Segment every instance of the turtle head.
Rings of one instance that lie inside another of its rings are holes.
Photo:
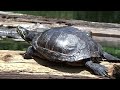
[[[26,36],[29,34],[29,30],[28,30],[25,28],[21,26],[17,26],[17,33],[25,40],[26,40]]]

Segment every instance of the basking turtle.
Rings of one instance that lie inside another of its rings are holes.
[[[120,59],[117,58],[103,51],[102,50],[101,46],[97,43],[91,38],[89,33],[83,31],[73,27],[69,26],[53,28],[42,32],[38,32],[30,31],[20,26],[18,26],[17,29],[18,34],[26,41],[30,43],[31,45],[27,50],[24,56],[24,58],[28,59],[36,56],[42,59],[46,59],[51,61],[60,62],[65,62],[68,64],[76,66],[77,65],[84,65],[93,71],[95,74],[103,76],[108,76],[107,70],[105,66],[99,64],[99,61],[103,59],[101,58],[105,58],[108,60],[119,61]]]

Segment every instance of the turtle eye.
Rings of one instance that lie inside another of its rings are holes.
[[[23,31],[23,33],[25,36],[29,34],[28,30],[24,30],[26,31]]]

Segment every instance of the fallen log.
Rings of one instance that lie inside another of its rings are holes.
[[[29,60],[25,59],[24,60],[22,56],[25,51],[14,51],[4,50],[0,50],[0,79],[109,79],[107,78],[98,76],[93,74],[88,70],[84,67],[75,67],[67,66],[62,64],[58,64],[51,62],[43,60],[39,60],[39,63],[37,59],[31,59]],[[113,72],[113,67],[114,63],[111,63],[103,61],[102,60],[101,64],[106,66],[108,69],[109,75],[112,76]],[[120,65],[120,63],[117,63],[117,65]]]

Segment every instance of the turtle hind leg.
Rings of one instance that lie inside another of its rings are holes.
[[[86,66],[94,72],[95,74],[106,77],[109,77],[107,68],[105,66],[98,64],[100,63],[95,63],[92,61],[88,61],[85,63],[85,67]]]
[[[116,62],[120,62],[120,59],[111,55],[111,54],[106,53],[108,52],[103,52],[103,58],[107,59],[107,61]]]

